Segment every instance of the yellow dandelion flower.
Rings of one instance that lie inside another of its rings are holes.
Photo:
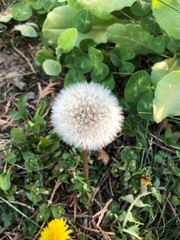
[[[143,174],[141,176],[141,182],[144,186],[149,187],[147,186],[152,186],[151,178]]]
[[[66,221],[62,219],[55,219],[48,223],[48,225],[43,229],[41,233],[40,240],[66,240],[70,239],[70,238],[69,234],[73,231],[69,229],[68,230],[69,226],[66,223]]]

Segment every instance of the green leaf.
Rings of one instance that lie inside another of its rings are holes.
[[[66,29],[74,27],[73,20],[75,16],[77,13],[77,11],[71,8],[67,5],[66,6],[58,7],[53,10],[54,11],[49,12],[43,26],[42,32],[45,39],[47,39],[49,44],[57,47],[57,43],[58,39],[60,36]]]
[[[141,0],[136,1],[131,7],[131,10],[134,15],[142,17],[143,16],[147,15],[151,10],[151,1],[147,0],[149,1],[145,0],[147,1]]]
[[[152,82],[155,85],[157,85],[158,81],[163,77],[169,73],[175,70],[179,70],[180,68],[180,58],[178,58],[174,57],[174,58],[167,59],[163,61],[155,63],[152,68],[151,76]]]
[[[127,61],[133,59],[135,57],[135,53],[133,49],[132,50],[131,46],[129,46],[126,44],[122,44],[119,48],[121,56],[121,58],[125,61]]]
[[[27,151],[28,152],[23,152],[22,154],[23,158],[25,161],[25,168],[30,171],[37,170],[38,170],[43,167],[42,161],[39,156],[34,154],[34,153]]]
[[[44,49],[39,50],[36,54],[36,58],[39,63],[42,64],[45,60],[49,59],[53,59],[54,60],[55,58],[52,50],[50,49],[42,48]]]
[[[76,61],[75,62],[75,66],[79,71],[83,73],[87,73],[91,71],[93,67],[93,63],[88,59],[90,58],[83,56],[85,57],[77,57]]]
[[[0,174],[0,188],[4,191],[6,191],[10,189],[11,185],[10,177],[11,173],[11,172],[10,168],[9,170],[4,172]]]
[[[36,114],[28,123],[28,130],[35,133],[39,133],[45,130],[46,126],[46,122],[43,117],[40,116]]]
[[[104,58],[104,57],[101,51],[100,50],[95,48],[96,47],[90,46],[88,50],[88,55],[91,61],[94,63],[102,62]]]
[[[164,76],[157,84],[157,86],[155,90],[155,97],[153,101],[153,112],[154,120],[158,123],[168,116],[176,116],[180,115],[180,80],[179,82],[180,76],[180,70],[176,70],[178,71],[173,71],[170,73]]]
[[[95,64],[94,65],[93,69],[91,73],[91,77],[94,82],[100,82],[108,76],[109,72],[109,67],[104,63],[99,63],[99,62]]]
[[[135,69],[135,67],[132,63],[124,61],[122,61],[120,66],[119,69],[119,73],[124,76],[129,75],[133,73]]]
[[[152,6],[153,14],[156,19],[156,20],[163,30],[170,36],[176,39],[180,39],[180,7],[179,0],[163,0],[161,1],[155,0],[152,1]]]
[[[101,84],[110,89],[113,90],[115,86],[115,81],[113,76],[111,72],[101,83]]]
[[[153,118],[153,102],[154,94],[153,92],[149,90],[150,91],[145,92],[139,100],[138,104],[137,105],[137,111],[140,117],[147,120],[151,120],[152,122]]]
[[[45,60],[43,63],[43,68],[46,74],[52,76],[58,76],[60,73],[62,69],[61,64],[59,62],[52,59],[47,59],[49,60]]]
[[[22,33],[20,34],[26,37],[32,37],[30,38],[38,37],[38,33],[34,27],[38,26],[37,25],[32,23],[24,23],[26,24],[22,24],[16,25],[13,29],[13,31],[19,31]]]
[[[112,63],[115,67],[118,67],[120,65],[121,61],[121,54],[119,48],[115,48],[109,52],[110,59]]]
[[[78,32],[82,33],[86,33],[86,32],[90,31],[93,25],[93,21],[91,12],[87,10],[81,10],[75,17],[74,22],[74,26],[77,28]]]
[[[24,120],[27,118],[27,110],[26,105],[27,101],[27,97],[22,95],[19,99],[17,103],[18,111],[18,112]]]
[[[153,14],[150,14],[146,16],[141,18],[140,21],[142,28],[146,31],[152,33],[157,34],[161,32],[161,30],[158,24],[155,19],[152,15]]]
[[[159,52],[164,48],[162,47],[153,47],[155,46],[151,44],[156,38],[152,35],[149,33],[143,30],[143,29],[140,25],[134,24],[129,24],[123,25],[125,24],[116,23],[107,28],[107,38],[109,42],[112,42],[116,44],[120,47],[126,44],[126,46],[130,46],[131,49],[137,54],[142,54],[144,55],[148,53],[157,52],[155,51]]]
[[[64,82],[64,87],[66,87],[70,85],[78,82],[82,82],[86,81],[86,79],[83,73],[82,73],[76,69],[73,69],[69,70],[65,77]]]
[[[13,5],[11,9],[11,12],[14,19],[20,21],[24,21],[28,19],[32,16],[32,11],[31,7],[27,4],[21,3],[17,3]]]
[[[65,212],[65,210],[63,204],[59,204],[58,202],[58,204],[51,206],[52,214],[54,218],[60,218],[64,216]]]
[[[18,128],[13,128],[11,131],[11,135],[13,139],[16,144],[22,144],[23,142],[23,145],[26,141],[26,138],[22,129]]]
[[[129,79],[126,85],[124,93],[125,94],[125,98],[130,102],[137,102],[144,92],[146,92],[148,88],[149,90],[150,84],[150,80],[151,80],[149,75],[146,71],[142,70],[140,70],[133,74]]]
[[[93,0],[89,1],[85,0],[77,0],[77,3],[84,7],[86,9],[88,9],[92,11],[99,12],[110,13],[116,10],[119,10],[125,7],[128,7],[132,5],[136,0],[130,0],[122,1],[116,0],[112,1],[106,0]]]
[[[10,151],[12,152],[7,153],[4,158],[4,161],[8,162],[8,163],[12,164],[16,163],[17,159],[17,157],[14,151]]]
[[[126,229],[122,229],[122,231],[127,233],[139,240],[143,239],[138,235],[139,233],[139,228],[137,224],[134,225]]]
[[[61,35],[58,40],[58,47],[56,49],[56,53],[57,55],[63,53],[67,53],[69,52],[75,47],[77,39],[77,29],[75,28],[70,28],[66,30],[61,34]]]

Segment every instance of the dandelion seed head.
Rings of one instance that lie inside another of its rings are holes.
[[[52,111],[51,120],[56,132],[60,135],[65,142],[70,145],[74,145],[76,147],[80,147],[87,150],[96,150],[104,147],[113,141],[121,130],[123,121],[122,109],[119,105],[116,97],[112,95],[111,91],[101,85],[92,82],[90,83],[85,82],[81,83],[74,84],[67,88],[62,90],[57,96],[54,102],[52,107]]]

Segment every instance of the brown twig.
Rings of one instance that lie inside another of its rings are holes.
[[[33,66],[27,57],[18,49],[13,45],[13,44],[12,42],[12,46],[15,51],[24,59],[25,59],[30,68],[33,73],[37,73],[36,72]]]

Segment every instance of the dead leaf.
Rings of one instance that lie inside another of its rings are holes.
[[[98,160],[101,160],[105,166],[106,165],[107,165],[109,161],[109,156],[103,149],[99,149],[101,150],[98,150],[98,155],[99,153]]]

